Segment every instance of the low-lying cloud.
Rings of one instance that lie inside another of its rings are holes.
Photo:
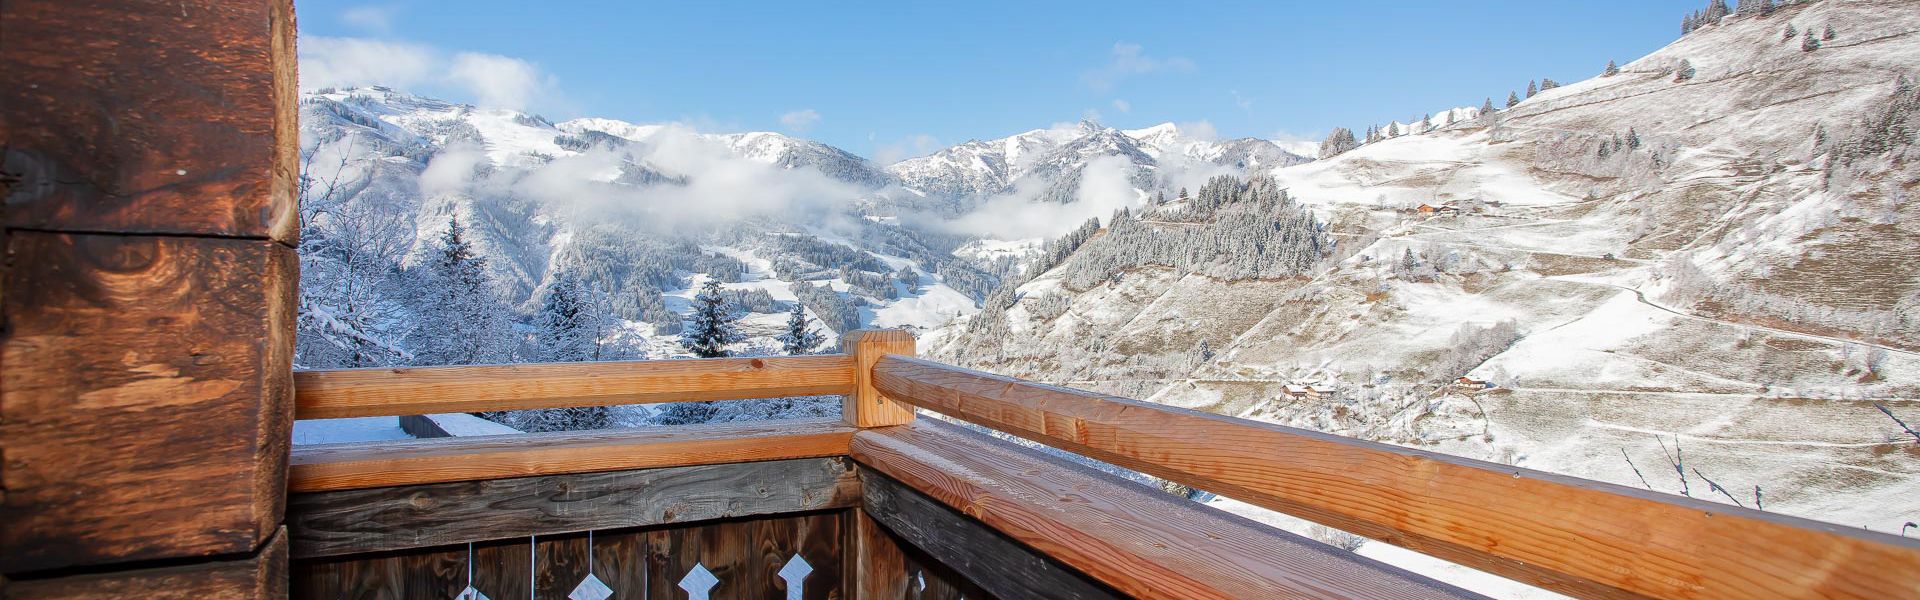
[[[299,45],[300,86],[304,91],[332,87],[379,85],[411,90],[456,92],[466,100],[490,107],[524,110],[559,101],[557,80],[534,64],[521,59],[494,54],[474,52],[448,52],[425,44],[352,37],[302,36]]]
[[[1020,181],[1012,193],[991,198],[973,211],[949,223],[948,227],[957,232],[999,239],[1051,238],[1066,233],[1091,218],[1106,219],[1121,208],[1136,208],[1144,204],[1144,196],[1133,187],[1132,178],[1136,166],[1123,157],[1104,156],[1090,160],[1082,171],[1079,185],[1073,201],[1065,203],[1047,202],[1039,199],[1045,183],[1032,179]]]

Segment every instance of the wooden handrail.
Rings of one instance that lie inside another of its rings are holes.
[[[871,373],[875,388],[891,398],[1081,454],[1564,593],[1586,597],[1739,598],[1772,597],[1906,597],[1920,590],[1920,541],[1560,475],[1039,384],[900,356],[885,356]]]
[[[294,447],[290,461],[289,489],[296,493],[547,475],[846,455],[855,428],[831,418],[700,425],[397,441],[372,444],[331,444]]]
[[[296,419],[317,419],[653,403],[850,394],[855,384],[854,357],[842,354],[812,356],[439,367],[378,368],[295,372]]]
[[[1133,598],[1455,598],[1479,596],[1366,558],[1353,555],[1268,526],[1177,499],[1156,490],[928,418],[906,426],[861,430],[853,438],[852,457],[863,465],[864,492],[875,517],[897,528],[937,527],[937,516],[913,508],[912,494],[887,491],[901,483]],[[1065,597],[1069,594],[1044,594],[1038,582],[1015,579],[977,582],[1008,597]],[[931,546],[963,544],[966,527],[945,527],[927,534]]]

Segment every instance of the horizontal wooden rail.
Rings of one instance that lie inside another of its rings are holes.
[[[288,488],[295,493],[574,473],[846,455],[854,429],[837,419],[821,418],[726,424],[415,440],[375,443],[353,443],[298,446],[292,452]]]
[[[1557,591],[1585,597],[1736,598],[1781,597],[1910,598],[1920,587],[1920,541],[1576,478],[1028,382],[900,356],[887,356],[875,363],[874,387],[890,398],[1158,476]],[[930,472],[920,479],[928,491],[959,484],[954,476]],[[856,458],[875,453],[872,434],[862,433],[854,447]],[[1017,527],[1050,527],[1043,519],[1012,524]],[[941,491],[950,498],[978,491]]]
[[[854,358],[838,354],[811,356],[438,367],[378,368],[295,372],[296,419],[317,419],[632,404],[848,394],[854,389]]]
[[[1004,597],[1107,597],[1068,577],[1031,572],[1033,567],[1012,562],[1017,553],[979,554],[992,540],[967,540],[967,526],[948,526],[916,536],[915,532],[938,521],[941,515],[914,508],[913,498],[894,492],[885,479],[893,479],[1129,596],[1147,598],[1453,598],[1477,596],[1405,571],[1235,516],[1175,499],[1159,491],[929,419],[911,425],[864,430],[853,437],[852,458],[886,478],[862,477],[869,514],[936,555],[965,555],[954,567]]]

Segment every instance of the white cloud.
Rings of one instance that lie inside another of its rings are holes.
[[[299,77],[302,89],[377,84],[398,87],[410,87],[424,83],[435,77],[441,60],[437,51],[426,45],[365,39],[318,36],[300,36],[298,43]]]
[[[889,165],[904,159],[928,155],[942,148],[938,140],[930,135],[922,133],[908,136],[895,142],[877,145],[871,158],[877,163],[883,165]]]
[[[483,107],[525,110],[537,103],[557,100],[559,95],[556,80],[528,61],[500,55],[474,52],[449,53],[425,44],[348,37],[302,36],[299,41],[300,88],[308,90],[330,87],[380,85],[416,91],[420,88],[436,88],[457,93]]]
[[[1089,70],[1082,74],[1082,81],[1091,88],[1098,91],[1105,91],[1111,89],[1121,81],[1128,77],[1164,71],[1183,71],[1190,70],[1195,66],[1191,60],[1179,57],[1160,59],[1146,56],[1141,45],[1121,42],[1114,45],[1111,51],[1109,62],[1101,67]]]
[[[1183,136],[1202,141],[1216,141],[1219,137],[1218,131],[1210,121],[1206,120],[1176,123],[1176,128]]]
[[[1275,132],[1270,139],[1286,151],[1303,156],[1310,157],[1317,156],[1320,142],[1324,139],[1325,134],[1296,134],[1283,130]]]
[[[821,115],[813,109],[808,108],[788,112],[781,115],[778,120],[789,130],[795,132],[805,132],[821,120]]]
[[[398,7],[389,5],[364,5],[350,8],[341,13],[341,20],[348,25],[376,34],[387,34],[392,32],[394,20],[398,11]]]
[[[1234,104],[1243,111],[1250,112],[1254,102],[1253,98],[1243,96],[1236,90],[1229,90],[1234,100]]]
[[[1119,113],[1128,113],[1131,109],[1131,104],[1127,101],[1123,99],[1114,99],[1111,103],[1112,107]]]
[[[1080,225],[1090,218],[1106,219],[1119,209],[1144,205],[1145,196],[1134,187],[1131,179],[1135,166],[1124,157],[1102,156],[1090,160],[1081,172],[1081,181],[1073,201],[1065,203],[1041,201],[1037,199],[1045,184],[1035,179],[1023,179],[1012,193],[991,198],[974,211],[951,222],[948,226],[958,232],[1007,239],[1028,239],[1058,236]]]
[[[536,66],[524,60],[493,54],[462,52],[453,57],[447,76],[451,82],[466,89],[481,106],[516,109],[526,109],[539,97],[554,87],[551,78],[542,74]]]

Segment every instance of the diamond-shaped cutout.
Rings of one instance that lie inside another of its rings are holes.
[[[801,600],[804,588],[804,580],[814,569],[800,555],[796,554],[782,567],[778,574],[785,582],[787,600]]]
[[[613,590],[594,575],[590,573],[568,595],[569,600],[605,600],[613,596]]]
[[[490,600],[489,598],[472,586],[468,586],[453,598],[456,600]]]
[[[703,564],[697,563],[677,585],[688,593],[689,600],[710,600],[709,593],[720,581]]]

